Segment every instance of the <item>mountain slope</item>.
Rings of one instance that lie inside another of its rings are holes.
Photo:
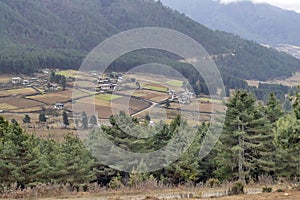
[[[149,0],[34,0],[30,1],[22,0],[0,0],[0,43],[1,47],[0,66],[0,72],[5,73],[11,72],[28,73],[41,67],[77,68],[86,54],[107,37],[119,32],[133,28],[149,26],[163,27],[177,30],[190,36],[199,42],[211,54],[223,54],[235,52],[235,56],[218,59],[217,64],[222,73],[228,77],[235,77],[239,78],[265,80],[271,78],[289,76],[300,68],[300,61],[286,54],[267,48],[225,32],[213,31],[175,11],[163,6],[162,3]],[[139,62],[142,63],[148,60],[141,56]],[[131,63],[122,63],[126,65]]]
[[[248,39],[254,40],[259,42],[276,46],[279,44],[291,44],[300,46],[300,38],[298,33],[300,32],[300,14],[293,11],[288,11],[266,4],[255,4],[248,1],[242,1],[234,3],[222,4],[217,1],[211,0],[189,0],[185,1],[179,0],[161,0],[168,6],[186,14],[197,21],[213,29],[222,30],[228,32],[234,33]]]

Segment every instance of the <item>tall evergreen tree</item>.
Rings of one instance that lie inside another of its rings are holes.
[[[47,120],[47,119],[44,112],[43,112],[39,114],[39,122],[46,122]]]
[[[96,126],[98,122],[97,123],[97,119],[95,115],[92,115],[89,121],[89,122],[92,126]]]
[[[61,161],[60,171],[61,177],[58,178],[61,183],[69,183],[73,186],[76,184],[88,183],[88,182],[96,179],[92,166],[94,165],[94,162],[90,155],[88,151],[84,146],[80,139],[76,137],[68,135],[65,138],[64,144],[63,142],[61,146],[61,150],[60,163]]]
[[[216,171],[217,176],[227,179],[233,178],[234,179],[238,178],[239,180],[244,181],[246,177],[258,175],[259,161],[262,157],[265,150],[262,143],[268,139],[269,135],[265,133],[266,129],[264,125],[266,121],[262,112],[257,106],[255,97],[246,91],[238,90],[233,95],[226,104],[228,109],[226,115],[223,133],[220,139],[221,142],[218,149],[219,151],[216,160],[217,164],[219,167]]]
[[[82,114],[82,120],[81,118],[82,127],[83,129],[87,129],[88,127],[88,119],[87,115],[85,111],[83,111]]]
[[[267,101],[266,114],[268,119],[270,123],[275,123],[282,115],[283,117],[284,112],[279,100],[276,97],[274,92],[271,92],[269,96],[268,103]]]
[[[30,123],[31,119],[29,115],[27,114],[26,114],[23,119],[23,123]]]
[[[63,123],[65,126],[69,126],[69,122],[67,112],[65,111],[63,111]]]

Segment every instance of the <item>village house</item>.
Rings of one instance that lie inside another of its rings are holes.
[[[191,98],[193,98],[193,93],[183,92],[178,93],[174,92],[172,92],[172,96],[170,100],[172,102],[174,102],[182,104],[187,104],[191,103]]]
[[[33,77],[29,79],[30,83],[38,82],[38,79],[34,77]]]
[[[22,78],[18,77],[14,77],[11,79],[11,83],[14,84],[21,84],[22,82]]]
[[[117,84],[115,80],[116,79],[112,79],[107,77],[105,78],[98,78],[97,81],[98,85],[96,87],[96,91],[101,91],[99,92],[108,91],[113,91],[117,85]]]
[[[54,105],[54,109],[61,110],[65,109],[64,108],[64,104],[62,103],[57,103]]]
[[[22,84],[25,85],[29,85],[30,81],[29,83],[29,80],[23,80]]]

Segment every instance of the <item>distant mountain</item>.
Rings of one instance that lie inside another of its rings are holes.
[[[222,4],[217,0],[160,0],[166,5],[183,13],[202,24],[210,28],[225,31],[239,35],[244,38],[256,41],[260,43],[268,44],[274,46],[274,47],[280,44],[288,44],[300,46],[300,14],[293,11],[284,10],[264,3],[253,3],[249,1],[242,1],[226,4]]]
[[[163,27],[173,29],[186,34],[198,41],[211,55],[230,55],[233,51],[235,56],[220,57],[216,61],[226,83],[232,87],[240,84],[233,84],[235,79],[253,79],[264,80],[273,78],[290,76],[300,68],[300,61],[284,53],[280,53],[273,49],[268,48],[225,32],[211,30],[178,12],[163,6],[160,1],[148,0],[29,0],[0,0],[0,73],[31,73],[35,70],[45,67],[62,68],[78,68],[89,51],[106,38],[121,31],[139,27]],[[134,63],[129,59],[121,61],[119,66],[124,69],[139,64],[154,60],[158,57],[165,63],[179,66],[194,83],[198,80],[194,73],[189,71],[184,64],[178,62],[173,58],[155,53],[149,57],[144,55],[135,57]]]

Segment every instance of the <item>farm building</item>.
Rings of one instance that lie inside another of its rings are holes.
[[[18,77],[13,77],[11,80],[12,83],[15,84],[21,84],[22,82],[22,78]]]
[[[54,109],[61,110],[65,109],[64,108],[64,104],[62,103],[57,103],[54,105]]]
[[[21,84],[25,85],[29,85],[30,81],[29,83],[29,80],[23,80],[23,83]]]
[[[192,93],[182,92],[178,93],[174,92],[172,95],[171,99],[170,100],[170,101],[182,104],[187,104],[191,103],[191,99],[193,96],[193,94]]]

